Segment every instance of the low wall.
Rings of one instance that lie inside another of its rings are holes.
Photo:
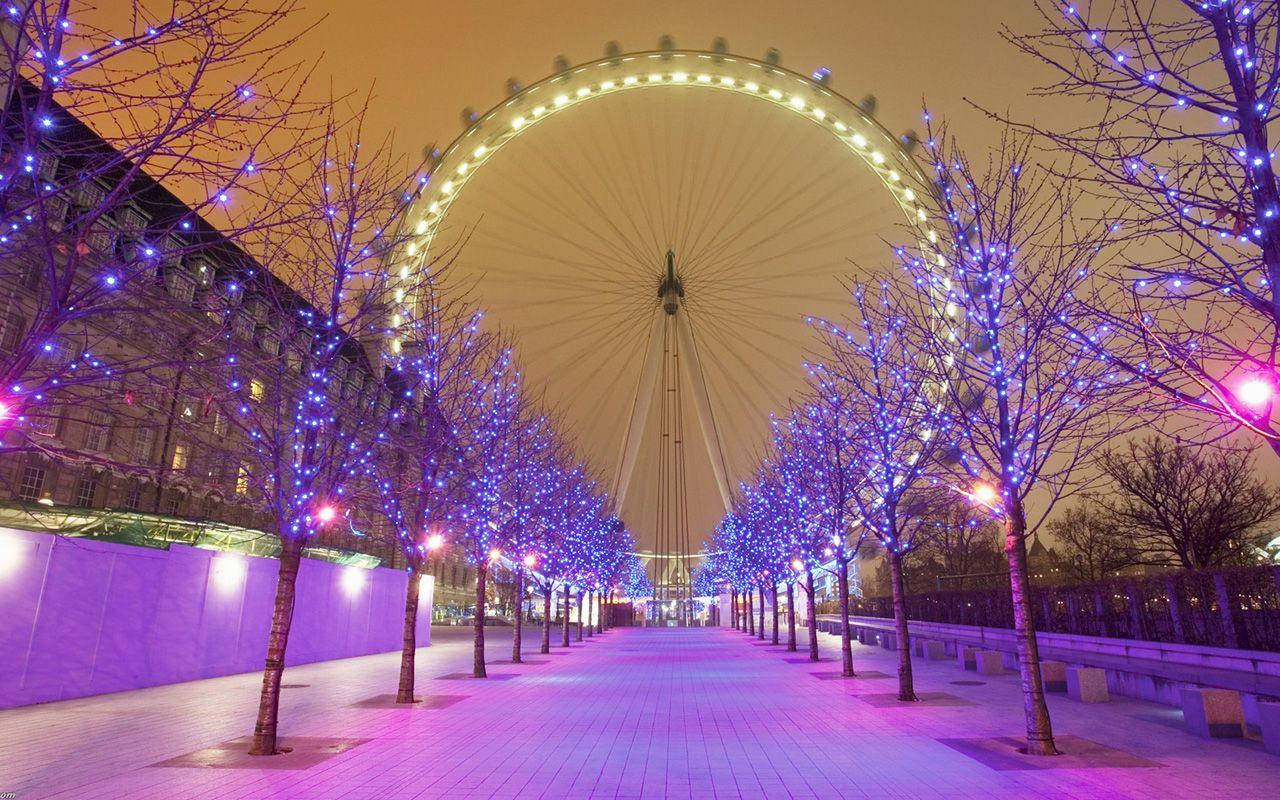
[[[1196,686],[1233,689],[1241,692],[1248,722],[1257,724],[1256,701],[1280,696],[1280,653],[1057,633],[1036,632],[1040,658],[1105,669],[1110,693],[1176,706],[1180,705],[1180,688]],[[907,623],[911,638],[947,642],[950,653],[956,644],[1001,652],[1007,669],[1017,669],[1015,632],[1009,629],[915,621]],[[892,632],[894,621],[886,618],[850,616],[850,627]],[[839,616],[824,615],[818,619],[818,630],[839,634]]]
[[[167,551],[0,527],[0,708],[261,670],[272,612],[278,560],[173,545]],[[303,558],[297,581],[297,596],[287,658],[291,665],[400,649],[407,573],[389,569],[369,570]],[[430,577],[424,578],[417,636],[420,646],[430,644]]]

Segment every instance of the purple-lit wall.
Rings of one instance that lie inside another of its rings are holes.
[[[276,560],[174,545],[167,551],[0,528],[0,708],[259,670],[263,664],[278,569]],[[297,582],[297,597],[286,664],[291,665],[396,650],[401,644],[406,573],[389,569],[366,570],[303,558]],[[417,636],[420,646],[429,644],[431,611],[429,579],[424,578]]]

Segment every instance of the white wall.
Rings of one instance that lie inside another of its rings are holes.
[[[211,551],[174,544],[168,551],[0,528],[0,708],[258,670],[263,667],[279,562],[274,559]],[[367,570],[303,558],[297,581],[297,595],[286,665],[349,657],[400,649],[407,573],[389,569]],[[417,634],[419,646],[429,645],[432,583],[424,579]]]

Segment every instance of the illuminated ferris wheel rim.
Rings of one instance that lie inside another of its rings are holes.
[[[432,245],[450,208],[474,174],[505,145],[546,119],[595,99],[635,89],[703,88],[745,95],[788,111],[830,133],[878,177],[902,211],[909,226],[915,230],[922,247],[929,249],[939,241],[922,200],[934,189],[901,141],[857,104],[817,80],[777,65],[739,55],[695,50],[657,50],[615,54],[561,71],[519,90],[475,120],[435,159],[404,218],[411,230],[400,256],[399,277],[407,279],[412,269],[430,267]],[[415,299],[400,295],[396,302],[405,304],[391,326],[397,328],[404,324]]]

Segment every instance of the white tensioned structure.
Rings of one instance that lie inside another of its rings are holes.
[[[396,266],[402,278],[430,265],[432,244],[453,200],[461,193],[468,181],[499,149],[541,121],[593,100],[636,89],[710,89],[754,97],[765,103],[790,112],[828,131],[884,183],[927,249],[939,240],[920,198],[933,189],[902,142],[855,103],[805,75],[744,56],[689,50],[665,50],[620,54],[580,65],[527,86],[477,119],[440,154],[405,219],[414,231]],[[398,295],[396,301],[404,304],[392,320],[393,330],[412,318],[414,299]],[[393,352],[399,349],[399,339],[392,339]]]

